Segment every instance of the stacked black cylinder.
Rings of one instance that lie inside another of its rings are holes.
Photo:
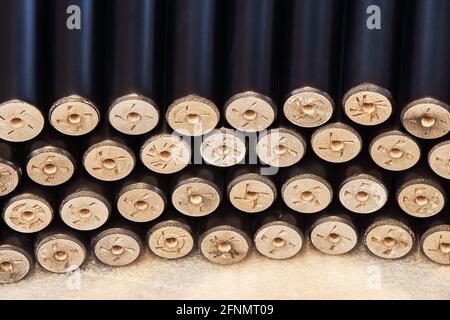
[[[450,177],[450,78],[450,1],[444,0],[128,0],[0,0],[0,181],[0,195],[3,221],[0,226],[0,283],[16,282],[30,273],[36,260],[47,271],[63,273],[77,269],[91,256],[110,266],[124,266],[135,261],[149,249],[153,255],[169,260],[185,257],[197,249],[211,262],[227,265],[244,260],[254,245],[261,254],[272,259],[286,259],[297,255],[309,241],[320,252],[332,255],[348,253],[360,243],[378,257],[392,259],[404,257],[418,248],[435,263],[450,265],[450,222],[446,195]]]

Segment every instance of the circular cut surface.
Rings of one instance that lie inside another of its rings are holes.
[[[281,128],[279,129],[272,129],[265,135],[259,139],[256,148],[257,155],[261,161],[269,165],[277,167],[286,167],[294,165],[302,159],[306,150],[306,144],[303,138],[293,130]]]
[[[345,96],[343,100],[344,108],[346,115],[353,121],[359,124],[367,126],[372,126],[380,124],[389,119],[392,114],[393,109],[391,101],[392,96],[389,91],[376,85],[370,84],[362,84],[350,90]]]
[[[285,183],[282,188],[282,196],[284,201],[288,207],[298,212],[305,213],[316,213],[326,208],[331,203],[333,196],[333,192],[330,184],[322,178],[318,176],[309,174],[304,174],[292,178]]]
[[[148,233],[148,244],[151,251],[160,257],[167,259],[174,259],[181,258],[189,254],[192,250],[194,246],[194,238],[192,230],[186,225],[174,220],[169,220],[157,224],[150,229]]]
[[[34,194],[24,193],[26,194],[21,194],[10,199],[4,207],[3,217],[6,224],[12,229],[18,232],[25,233],[34,233],[42,230],[48,226],[53,219],[53,210],[50,204],[44,199]]]
[[[155,172],[163,174],[171,174],[182,170],[189,164],[191,156],[191,151],[189,146],[182,138],[169,134],[161,134],[152,137],[145,142],[141,149],[141,159],[144,165],[149,169]]]
[[[92,145],[85,153],[83,159],[83,164],[87,172],[95,178],[104,181],[114,181],[119,180],[129,175],[135,167],[135,158],[133,152],[126,146],[117,143],[113,141],[105,141]]]
[[[18,100],[11,100],[0,104],[0,139],[12,142],[21,142],[28,141],[36,137],[43,130],[45,122],[44,117],[41,111],[31,104]]]
[[[450,225],[438,225],[426,231],[422,237],[421,242],[421,247],[424,253],[428,258],[434,262],[445,265],[450,265]]]
[[[108,219],[110,215],[110,206],[104,198],[97,194],[89,192],[81,192],[79,193],[75,193],[63,200],[60,209],[60,215],[63,222],[72,228],[78,230],[87,231],[96,229],[103,225]]]
[[[32,266],[32,262],[31,257],[24,253],[22,249],[7,245],[2,245],[4,246],[0,246],[0,284],[4,284],[16,282],[24,278],[29,272]]]
[[[21,174],[20,168],[11,163],[7,161],[0,161],[0,196],[4,196],[10,193],[16,189],[19,184],[20,180]]]
[[[428,161],[429,165],[434,172],[438,175],[446,179],[450,179],[450,141],[445,141],[433,147],[430,151],[428,155]]]
[[[72,237],[63,235],[55,235],[46,238],[39,242],[36,248],[36,257],[40,265],[45,269],[51,272],[58,273],[65,273],[73,271],[79,268],[85,260],[86,256],[86,249],[80,241]]]
[[[362,148],[362,140],[359,134],[353,128],[341,123],[335,123],[327,125],[316,130],[312,136],[311,143],[313,149],[317,156],[328,162],[337,163],[341,163],[349,161],[356,157],[360,152]]]
[[[192,178],[191,180],[185,181],[174,190],[172,194],[172,203],[177,210],[183,214],[190,216],[198,217],[208,215],[217,209],[221,200],[221,196],[217,188],[211,183],[205,180],[198,178]]]
[[[177,132],[189,136],[200,136],[209,132],[217,126],[220,118],[220,112],[214,103],[207,99],[196,95],[189,95],[173,102],[168,108],[166,115],[167,121],[171,128]]]
[[[283,110],[286,117],[289,121],[298,126],[308,128],[319,127],[329,121],[334,111],[334,105],[332,99],[325,92],[312,88],[303,88],[293,92],[291,96],[284,102]]]
[[[137,183],[126,187],[120,191],[117,201],[117,206],[119,213],[127,219],[134,222],[148,222],[154,220],[162,214],[166,206],[164,197],[151,186],[144,183]]]
[[[412,231],[404,224],[398,221],[390,219],[382,220],[372,225],[367,229],[364,240],[367,247],[372,253],[379,257],[387,259],[396,259],[404,256],[410,252],[414,243],[414,239]]]
[[[382,182],[376,178],[370,175],[360,174],[346,179],[342,185],[339,192],[339,197],[340,201],[344,207],[353,212],[363,214],[371,213],[379,210],[385,205],[388,199],[388,191]]]
[[[265,256],[272,259],[287,259],[296,255],[301,249],[303,245],[303,238],[300,230],[296,227],[280,221],[279,222],[275,222],[264,225],[255,233],[255,245],[258,251]]]
[[[377,165],[387,170],[394,171],[402,171],[413,167],[419,160],[421,156],[421,152],[420,145],[412,138],[406,134],[399,131],[390,131],[377,136],[371,143],[369,149],[370,156]]]
[[[27,163],[26,167],[27,175],[36,183],[46,186],[54,186],[62,184],[70,179],[73,175],[75,171],[75,161],[69,153],[63,149],[50,147],[43,147],[45,148],[38,149],[33,152]]]
[[[255,174],[246,174],[236,178],[230,182],[228,189],[228,194],[229,200],[233,206],[242,211],[252,213],[264,211],[272,205],[276,198],[276,186],[268,179],[266,177]]]
[[[200,243],[200,249],[203,255],[211,262],[219,264],[226,265],[240,262],[246,257],[250,248],[250,239],[242,232],[234,228],[227,226],[222,226],[211,229],[201,236]]]
[[[358,239],[356,230],[352,223],[344,219],[334,216],[324,218],[320,219],[313,224],[310,235],[312,244],[317,249],[323,253],[331,255],[337,255],[344,254],[352,250],[356,246]]]
[[[240,163],[244,158],[246,154],[246,147],[243,139],[240,137],[230,129],[222,129],[214,131],[204,139],[201,145],[200,150],[203,159],[209,164],[220,167],[228,167]]]
[[[117,130],[125,134],[132,135],[138,135],[147,133],[154,129],[158,123],[160,115],[156,104],[151,100],[145,97],[134,94],[123,96],[114,101],[109,110],[109,123]]]
[[[238,130],[246,132],[256,132],[268,128],[273,122],[276,116],[275,107],[271,99],[263,95],[253,92],[244,92],[234,96],[227,101],[225,105],[225,116],[227,121],[230,125]]]
[[[445,196],[442,190],[431,183],[427,183],[426,181],[416,181],[412,180],[401,187],[397,197],[399,205],[403,211],[412,216],[422,218],[430,217],[439,213],[445,207]]]
[[[113,229],[106,230],[97,236],[95,240],[94,251],[96,257],[102,262],[108,265],[115,266],[125,266],[135,261],[141,253],[141,244],[138,236],[132,232],[121,228],[115,228]]]
[[[90,101],[82,97],[74,95],[60,99],[52,106],[49,113],[50,123],[55,129],[64,134],[72,136],[77,136],[84,135],[92,131],[98,124],[100,120],[100,116],[98,108]]]
[[[434,139],[439,138],[447,134],[450,130],[450,117],[449,106],[437,100],[428,98],[424,99],[418,100],[411,103],[402,110],[401,119],[403,125],[408,132],[417,137],[425,139]]]

